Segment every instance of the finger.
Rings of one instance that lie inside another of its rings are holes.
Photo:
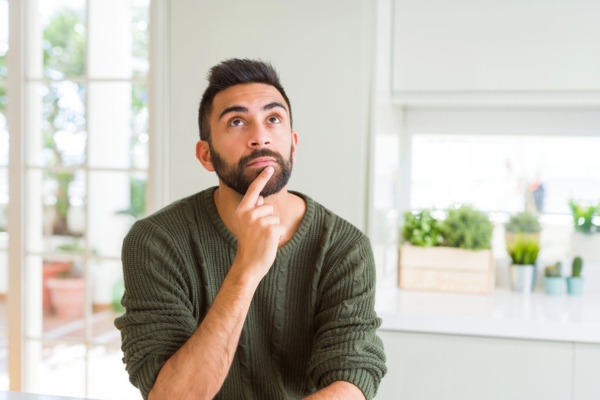
[[[260,206],[264,204],[264,200],[263,196],[259,196],[257,200],[256,205],[257,207]]]
[[[261,172],[249,187],[238,208],[241,209],[249,209],[255,207],[256,204],[260,195],[260,193],[273,174],[274,170],[272,166],[268,166],[261,171]]]

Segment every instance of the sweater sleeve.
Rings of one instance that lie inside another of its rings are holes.
[[[385,364],[385,356],[382,342],[375,334],[382,321],[376,315],[374,308],[375,287],[376,281],[374,259],[368,237],[362,237],[339,261],[332,265],[321,284],[321,293],[315,318],[316,328],[314,348],[309,364],[308,374],[319,389],[339,380],[351,382],[361,389],[367,399],[372,399],[375,395],[380,382],[387,371]]]
[[[121,302],[127,311],[115,320],[115,326],[121,331],[123,358],[131,383],[140,389],[142,395],[145,400],[162,366],[188,339],[193,333],[197,326],[186,283],[184,263],[171,236],[160,227],[149,221],[141,220],[134,225],[124,240],[122,254],[125,291]]]

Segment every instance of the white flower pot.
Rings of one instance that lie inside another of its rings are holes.
[[[530,293],[533,291],[535,284],[537,272],[537,269],[535,265],[519,265],[513,264],[509,266],[510,277],[510,281],[512,290],[517,292],[524,293]]]

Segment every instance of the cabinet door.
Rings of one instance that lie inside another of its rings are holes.
[[[575,343],[574,370],[574,393],[573,400],[595,400],[600,399],[600,382],[599,378],[600,364],[600,345],[596,344],[589,344]]]
[[[535,0],[474,0],[452,1],[426,0],[394,0],[393,70],[393,90],[401,92],[414,92],[543,91],[600,91],[600,53],[597,49],[600,45],[600,2],[585,0],[557,1]]]
[[[378,400],[398,399],[423,400],[529,400],[533,399],[556,400],[571,399],[572,360],[573,352],[571,343],[566,343],[490,338],[380,331],[379,334],[384,343],[387,360],[388,372],[382,382],[377,396]]]

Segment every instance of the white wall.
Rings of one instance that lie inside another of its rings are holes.
[[[272,62],[278,71],[291,102],[295,129],[299,134],[298,160],[288,188],[305,193],[362,229],[366,227],[368,135],[368,103],[371,18],[374,6],[367,0],[344,0],[288,2],[271,0],[255,1],[230,0],[226,1],[180,0],[169,3],[168,44],[170,53],[169,72],[169,154],[168,173],[170,202],[218,183],[215,176],[205,171],[194,157],[195,144],[198,139],[197,107],[206,83],[205,77],[210,67],[226,58],[261,58]]]

